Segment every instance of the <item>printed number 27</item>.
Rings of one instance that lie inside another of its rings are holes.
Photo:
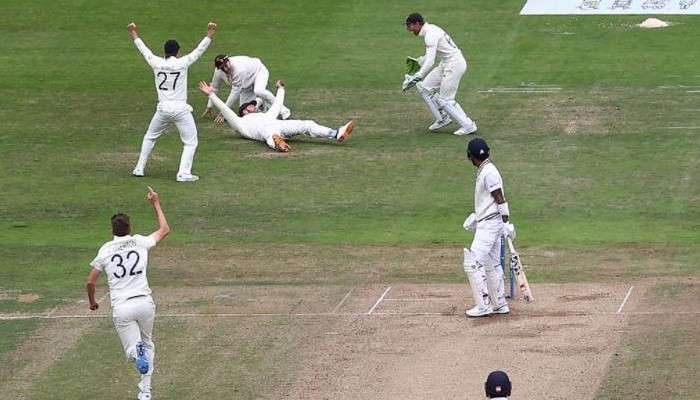
[[[135,259],[129,271],[129,276],[134,276],[142,273],[144,270],[134,271],[140,259],[139,253],[133,250],[127,253],[125,257],[127,261],[130,261],[132,255],[134,255]],[[111,259],[112,263],[113,262],[118,259],[116,266],[121,269],[121,273],[122,274],[118,274],[116,270],[113,274],[117,279],[123,278],[127,273],[127,267],[123,265],[124,259],[120,254],[114,254]]]
[[[175,87],[178,79],[181,73],[182,72],[170,72],[169,75],[173,76],[175,77],[172,84],[172,88],[168,89],[167,87],[163,86],[166,82],[168,78],[168,74],[169,73],[162,72],[158,72],[157,75],[160,78],[162,78],[158,86],[159,90],[175,90]]]

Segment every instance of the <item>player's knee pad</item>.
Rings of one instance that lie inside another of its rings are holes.
[[[468,274],[473,271],[476,266],[476,261],[471,252],[469,248],[464,248],[463,268],[466,274],[467,273]]]

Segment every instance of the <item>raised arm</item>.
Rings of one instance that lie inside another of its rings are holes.
[[[285,84],[281,79],[276,82],[277,91],[275,99],[270,108],[265,114],[274,116],[276,119],[279,114],[284,101],[285,91]]]
[[[166,237],[170,233],[170,228],[168,224],[165,216],[162,210],[159,197],[157,193],[149,186],[149,192],[147,195],[148,200],[153,206],[159,226],[159,229],[151,234],[150,236],[153,237],[156,243]]]
[[[130,37],[133,41],[135,45],[146,61],[150,65],[148,66],[154,67],[159,57],[155,56],[152,52],[139,37],[137,26],[134,22],[128,23],[127,29]]]
[[[198,85],[201,92],[208,97],[214,107],[218,109],[230,126],[241,134],[246,135],[245,129],[241,122],[241,118],[234,112],[220,99],[216,95],[212,86],[201,80]]]
[[[204,53],[210,44],[216,32],[217,28],[217,24],[213,22],[209,22],[206,37],[202,39],[198,46],[191,52],[182,58],[188,66],[192,64],[198,60]]]

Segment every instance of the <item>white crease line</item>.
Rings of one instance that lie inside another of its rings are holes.
[[[686,93],[700,93],[700,90],[687,90]]]
[[[672,126],[668,127],[664,127],[662,128],[669,129],[700,129],[700,126]]]
[[[353,286],[336,306],[333,310],[332,313],[333,314],[337,313],[337,312],[344,303],[349,297],[353,291],[354,289],[354,287]]]
[[[172,313],[156,314],[156,318],[245,318],[268,317],[366,317],[370,315],[366,313],[333,313],[323,312],[321,313],[203,313]],[[55,320],[58,319],[79,319],[102,318],[109,318],[110,315],[102,314],[82,315],[78,314],[74,315],[61,315],[49,316],[42,314],[37,314],[31,315],[5,316],[0,316],[0,321],[39,319]],[[586,318],[599,316],[604,317],[619,314],[615,312],[604,312],[590,313],[583,312],[566,315],[554,314],[541,314],[533,315],[523,314],[523,316],[530,318],[545,318],[550,319],[554,317],[581,317]],[[458,314],[446,314],[442,312],[374,312],[371,316],[393,316],[400,317],[423,316],[461,316]],[[700,311],[677,311],[673,312],[663,311],[632,311],[623,313],[629,315],[700,315]],[[504,317],[504,321],[507,321],[508,317]],[[515,313],[512,309],[511,313]]]
[[[425,301],[439,301],[450,302],[455,299],[453,298],[385,298],[384,301],[391,301],[404,302]]]
[[[525,87],[503,87],[489,88],[488,90],[494,91],[509,90],[527,91],[530,90],[553,90],[557,91],[562,89],[561,87],[551,86],[527,86]]]
[[[391,288],[391,286],[390,286],[386,288],[386,289],[379,299],[377,301],[367,313],[367,315],[371,315],[375,309],[381,302],[390,290]]]
[[[48,318],[52,317],[59,307],[59,305],[55,306],[47,313],[46,317]],[[98,304],[102,303],[109,294],[109,292],[107,292],[97,300]],[[79,306],[85,303],[85,301],[81,299],[74,303],[74,306]]]
[[[631,294],[634,287],[635,286],[631,286],[628,291],[621,304],[617,311],[617,315],[621,313],[623,308],[627,302]]]
[[[494,93],[492,94],[499,93],[556,93],[559,91],[553,90],[479,90],[478,93]]]

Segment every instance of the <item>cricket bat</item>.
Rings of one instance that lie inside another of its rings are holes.
[[[507,240],[511,256],[511,268],[516,279],[519,290],[522,295],[524,300],[528,303],[534,301],[530,288],[529,284],[525,275],[524,269],[522,264],[518,253],[514,247],[513,243],[511,238],[507,238]]]

